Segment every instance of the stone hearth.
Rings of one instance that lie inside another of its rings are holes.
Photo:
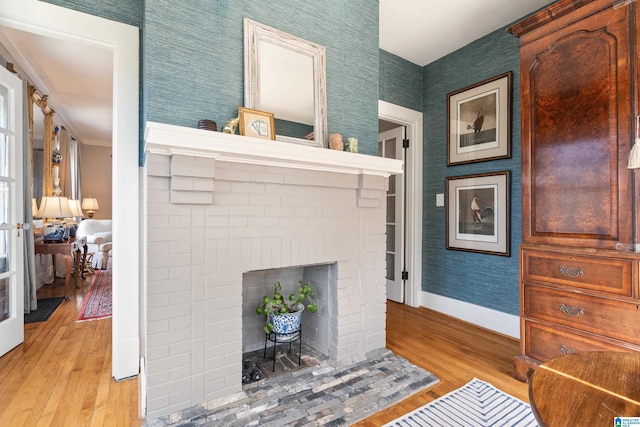
[[[143,370],[142,379],[148,418],[156,418],[206,402],[208,408],[220,405],[242,393],[241,377],[243,344],[243,275],[253,271],[321,265],[329,265],[335,282],[328,292],[327,332],[318,332],[330,359],[340,362],[362,358],[367,353],[385,346],[385,233],[386,189],[389,175],[402,172],[401,161],[160,124],[148,123],[146,131],[145,208],[146,257]]]

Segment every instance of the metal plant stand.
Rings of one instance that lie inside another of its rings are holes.
[[[263,358],[266,358],[267,345],[269,341],[274,342],[273,349],[273,363],[272,372],[275,372],[276,348],[278,343],[289,343],[289,348],[288,352],[291,353],[292,345],[292,341],[298,340],[299,345],[298,364],[300,367],[301,363],[301,349],[302,327],[296,331],[288,333],[277,333],[273,332],[265,334],[265,344],[264,349]]]

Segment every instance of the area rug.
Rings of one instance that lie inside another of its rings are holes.
[[[529,405],[514,397],[501,391],[490,384],[475,378],[464,386],[447,394],[432,402],[383,426],[388,427],[451,426],[478,427],[492,426],[513,427],[534,427],[538,425]]]
[[[85,321],[109,318],[112,314],[112,276],[110,270],[97,270],[92,280],[91,286],[82,304],[77,321]]]
[[[37,308],[36,310],[24,315],[24,324],[32,323],[41,322],[48,320],[49,318],[62,302],[65,299],[62,297],[51,298],[37,299]]]

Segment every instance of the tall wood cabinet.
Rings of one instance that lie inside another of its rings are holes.
[[[638,63],[638,5],[609,0],[560,0],[511,27],[509,31],[520,38],[520,69],[522,129],[522,202],[523,242],[520,248],[521,348],[514,361],[516,377],[525,381],[528,370],[551,358],[573,352],[592,350],[640,350],[640,296],[638,286],[638,182],[635,171],[627,168],[628,157],[637,131],[638,99],[637,67]]]

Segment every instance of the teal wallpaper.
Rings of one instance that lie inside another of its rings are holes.
[[[521,178],[519,79],[519,40],[502,28],[423,68],[424,155],[423,192],[423,290],[433,293],[515,315],[519,314],[518,269],[518,247],[521,241]],[[511,170],[510,211],[511,257],[507,257],[457,251],[446,249],[446,211],[444,207],[435,207],[436,193],[445,193],[445,177]],[[512,71],[512,95],[511,138],[512,158],[471,164],[447,167],[447,97],[449,93],[508,71]]]
[[[220,125],[237,114],[237,107],[243,104],[243,18],[247,17],[325,46],[327,51],[328,131],[359,138],[361,153],[376,154],[377,136],[377,103],[379,99],[424,112],[424,139],[423,290],[516,315],[518,311],[518,266],[517,249],[521,239],[520,126],[519,103],[518,40],[501,29],[423,68],[379,49],[378,30],[378,0],[329,0],[322,2],[308,2],[301,0],[191,0],[185,3],[165,0],[45,0],[50,3],[141,27],[141,123],[148,120],[193,127],[203,118],[213,119]],[[445,192],[445,177],[501,170],[511,170],[511,258],[447,250],[445,238],[445,208],[435,207],[435,194]],[[510,70],[513,71],[512,95],[512,159],[446,167],[446,114],[448,93]]]
[[[145,0],[143,32],[144,59],[143,74],[145,120],[195,127],[199,119],[214,119],[220,127],[227,119],[237,116],[237,107],[243,105],[243,18],[247,17],[327,47],[327,83],[328,131],[359,138],[361,153],[376,154],[377,141],[378,59],[378,1],[365,0],[309,2],[302,0],[261,1],[249,0],[192,0],[188,2],[174,2],[166,0]]]
[[[379,69],[380,78],[379,85],[379,99],[387,102],[417,111],[422,111],[422,67],[405,60],[384,50],[380,50]]]

